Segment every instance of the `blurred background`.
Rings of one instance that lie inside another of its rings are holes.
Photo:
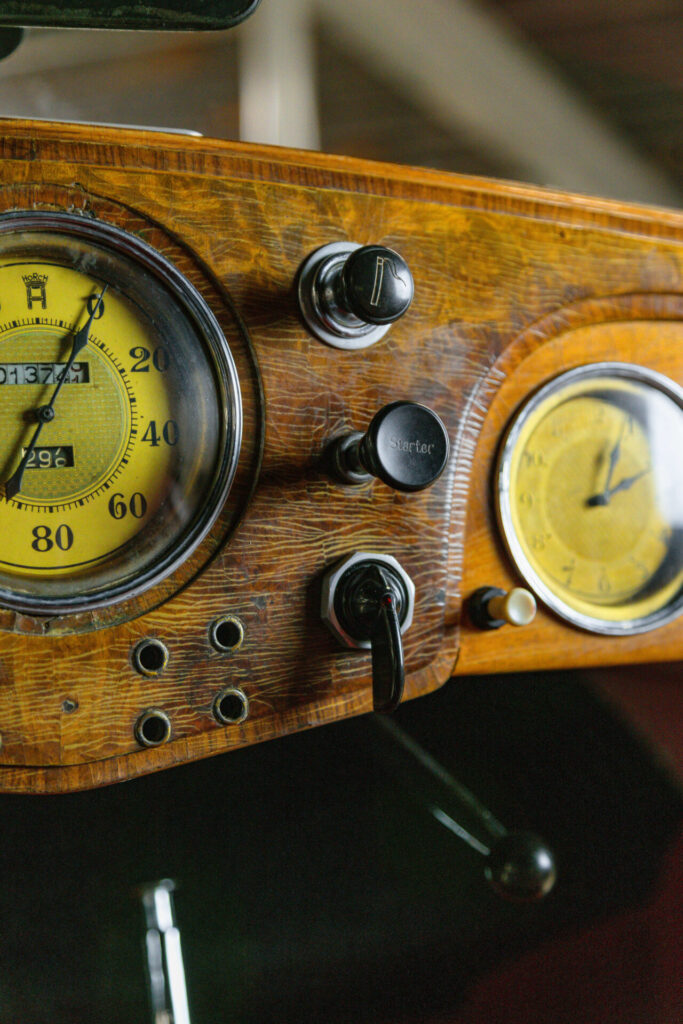
[[[0,846],[0,1021],[7,1024],[173,1022],[167,1011],[151,1009],[141,884],[173,878],[192,1024],[291,1022],[312,1024],[672,1024],[683,1015],[680,956],[683,742],[681,738],[680,665],[600,672],[464,679],[398,711],[395,722],[440,768],[430,773],[368,716],[92,793],[46,798],[0,797],[3,842]],[[106,122],[157,127],[520,180],[625,200],[681,207],[683,183],[683,0],[265,0],[238,29],[211,34],[30,29],[16,51],[0,62],[0,116]],[[435,816],[435,808],[462,822],[463,802],[443,778],[460,780],[506,825],[540,832],[557,854],[558,883],[546,899],[528,906],[503,901],[485,882],[481,854]]]
[[[320,149],[329,152],[534,182],[566,189],[666,205],[680,205],[683,187],[683,2],[676,0],[263,0],[255,13],[237,28],[226,32],[175,33],[29,30],[20,48],[0,64],[0,112],[5,115],[88,120],[193,130],[210,136]]]

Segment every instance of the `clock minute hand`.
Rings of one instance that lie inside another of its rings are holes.
[[[591,507],[608,505],[612,493],[614,493],[610,488],[612,477],[621,453],[621,445],[627,422],[627,418],[624,418],[618,438],[611,450],[608,457],[607,477],[602,491],[588,498],[586,504]]]
[[[621,429],[618,438],[609,455],[608,468],[607,475],[602,493],[605,498],[609,501],[610,488],[612,477],[621,453],[621,445],[628,419],[624,418],[622,422]]]
[[[623,433],[623,426],[622,431],[616,443],[612,449],[609,456],[608,472],[603,493],[609,493],[611,481],[620,453],[621,441]]]
[[[58,395],[73,366],[77,356],[87,344],[91,326],[101,304],[108,285],[105,285],[100,294],[85,325],[74,334],[69,358],[48,404],[40,407],[36,410],[38,423],[24,454],[16,470],[5,482],[5,496],[8,501],[15,496],[21,490],[24,472],[35,448],[44,424],[54,419],[54,405]]]

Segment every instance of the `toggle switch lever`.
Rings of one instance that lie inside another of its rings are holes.
[[[373,705],[376,711],[393,711],[401,701],[404,684],[404,659],[401,633],[411,624],[414,604],[414,585],[397,561],[390,556],[356,553],[326,574],[323,581],[322,616],[336,637],[347,646],[372,649]]]
[[[383,407],[373,418],[365,434],[354,432],[337,439],[331,445],[329,455],[334,475],[343,482],[351,484],[363,483],[376,476],[395,490],[410,492],[422,490],[436,481],[445,467],[449,452],[449,441],[446,429],[438,415],[427,407],[408,401],[397,401]]]

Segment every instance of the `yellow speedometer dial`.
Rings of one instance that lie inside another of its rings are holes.
[[[647,369],[626,364],[605,363],[576,368],[550,381],[526,402],[514,419],[505,438],[498,466],[498,510],[504,538],[520,573],[554,611],[582,628],[606,634],[627,634],[654,628],[676,616],[682,608],[683,560],[683,403],[681,389],[673,382]]]
[[[0,604],[40,613],[75,611],[117,601],[149,587],[177,567],[196,546],[214,521],[231,481],[240,445],[240,393],[229,349],[214,318],[194,288],[156,252],[115,227],[64,215],[22,214],[0,218]]]

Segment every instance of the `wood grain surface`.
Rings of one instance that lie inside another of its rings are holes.
[[[0,790],[57,793],[113,782],[372,709],[369,656],[339,647],[319,620],[320,575],[340,558],[360,549],[396,556],[416,583],[414,623],[405,636],[407,699],[429,692],[457,673],[682,659],[681,622],[624,640],[583,634],[542,611],[532,626],[483,634],[468,624],[462,599],[483,583],[506,587],[516,579],[499,541],[490,501],[491,468],[497,443],[513,408],[540,382],[571,366],[606,358],[635,361],[683,381],[683,215],[507,184],[322,155],[146,132],[0,120],[0,209],[65,209],[120,225],[162,251],[199,289],[220,321],[238,366],[245,410],[245,438],[235,484],[217,525],[191,561],[144,597],[76,618],[39,619],[0,609]],[[409,312],[372,348],[351,352],[330,348],[309,335],[299,318],[294,289],[298,267],[311,251],[327,242],[385,243],[403,254],[415,277],[416,298]],[[378,481],[356,488],[339,485],[326,474],[321,458],[330,438],[365,426],[380,406],[399,398],[421,401],[439,413],[452,439],[449,466],[436,484],[419,494],[397,494]],[[142,750],[133,735],[137,716],[152,706],[168,713],[172,738],[160,748]],[[169,651],[169,665],[154,679],[135,672],[130,652],[145,636],[162,639]],[[217,692],[238,685],[249,698],[249,717],[238,725],[220,726],[210,711]],[[244,626],[245,641],[235,654],[219,654],[209,643],[210,624],[223,615],[236,616]]]

